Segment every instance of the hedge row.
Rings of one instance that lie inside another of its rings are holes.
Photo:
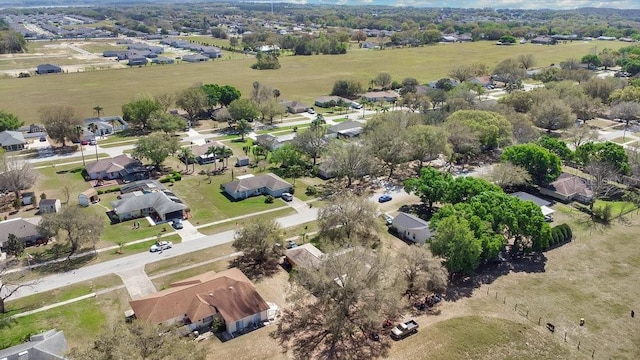
[[[172,171],[172,172],[160,180],[161,183],[163,183],[179,181],[182,179],[182,176],[180,172],[176,171]]]
[[[116,192],[120,192],[120,187],[118,186],[119,187],[114,187],[106,189],[101,189],[96,192],[100,195],[108,193]]]
[[[571,241],[573,237],[571,227],[567,224],[562,224],[557,226],[556,226],[551,229],[551,237],[550,241],[549,246],[552,247],[556,245],[560,245]]]

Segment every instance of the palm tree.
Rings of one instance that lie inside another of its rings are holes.
[[[82,157],[83,165],[84,166],[86,166],[83,149],[82,140],[82,136],[84,132],[84,130],[81,125],[80,127],[79,125],[75,127],[75,131],[78,139],[79,139],[80,143],[80,148]]]
[[[313,129],[317,129],[326,124],[326,121],[323,115],[321,114],[317,114],[315,120],[314,118],[311,122],[311,128]]]
[[[217,169],[217,165],[216,163],[217,161],[217,157],[218,147],[212,146],[210,146],[205,153],[206,156],[212,155],[214,158],[214,173]]]
[[[228,167],[228,163],[229,157],[231,157],[233,155],[233,151],[229,148],[225,146],[222,146],[220,149],[220,154],[223,158],[225,165],[223,166]]]
[[[194,160],[193,157],[193,153],[191,149],[186,147],[182,147],[180,151],[180,155],[183,161],[185,162],[186,170],[188,172],[189,163]]]
[[[279,89],[274,89],[273,91],[273,95],[276,100],[281,96],[281,93]]]
[[[244,142],[245,140],[245,135],[252,129],[251,125],[247,120],[243,119],[242,119],[237,122],[237,128],[239,131],[241,135],[241,141]]]
[[[96,161],[98,161],[98,154],[97,145],[96,134],[98,130],[98,125],[95,123],[90,123],[88,126],[88,130],[92,132],[94,135],[94,145],[96,156]]]
[[[98,105],[93,108],[93,109],[97,115],[98,119],[99,118],[103,109],[104,108],[99,105]]]

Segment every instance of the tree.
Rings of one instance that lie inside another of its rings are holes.
[[[171,155],[178,151],[179,147],[178,139],[169,135],[157,133],[152,133],[154,134],[139,138],[132,154],[135,157],[149,159],[159,171],[161,168],[161,164]]]
[[[579,126],[571,127],[562,134],[566,136],[566,139],[571,145],[574,149],[587,142],[589,142],[598,139],[598,133],[594,130],[587,126],[583,125]]]
[[[362,93],[362,85],[358,82],[354,80],[337,80],[334,84],[331,94],[333,96],[339,96],[352,99],[357,97],[358,94]]]
[[[506,88],[509,93],[517,89],[521,86],[521,82],[526,78],[526,70],[518,60],[510,58],[502,61],[494,68],[494,73],[498,81],[504,82]]]
[[[480,144],[484,150],[491,150],[510,143],[512,132],[512,128],[511,124],[505,117],[498,113],[478,110],[458,110],[447,118],[446,126],[450,128],[458,128],[462,126],[467,127],[472,132],[477,134]]]
[[[281,164],[281,167],[286,168],[296,165],[300,165],[304,163],[302,159],[302,154],[291,144],[286,144],[273,151],[270,161],[273,163],[277,163]]]
[[[209,101],[204,91],[199,87],[194,86],[186,89],[182,91],[177,94],[175,102],[177,106],[183,109],[188,115],[190,120],[192,121],[196,120],[199,114],[209,105]]]
[[[274,52],[263,53],[265,52],[258,51],[256,55],[257,62],[250,67],[253,69],[260,70],[275,69],[279,69],[281,66],[279,62],[277,54]]]
[[[625,128],[623,134],[623,140],[625,139],[626,133],[630,122],[640,119],[640,103],[631,101],[622,101],[615,104],[611,107],[611,115],[615,118],[619,118],[625,122]]]
[[[231,116],[235,121],[243,120],[252,121],[257,118],[260,114],[257,104],[253,100],[244,98],[240,98],[233,101],[228,105],[228,109]]]
[[[544,129],[549,133],[553,130],[564,129],[569,127],[575,123],[576,116],[571,112],[571,108],[565,104],[562,100],[555,98],[557,99],[549,99],[549,101],[534,107],[531,113],[533,119],[533,123],[537,126]]]
[[[23,287],[27,287],[35,284],[35,281],[27,281],[28,279],[29,272],[12,272],[12,263],[8,261],[4,261],[0,263],[0,314],[4,314],[8,312],[5,306],[5,302]]]
[[[176,96],[172,93],[166,92],[167,93],[162,93],[157,95],[154,97],[155,101],[159,103],[161,106],[162,111],[166,112],[170,110],[168,109],[174,104]]]
[[[69,246],[69,250],[68,259],[84,245],[89,244],[94,247],[99,240],[104,228],[104,223],[102,217],[96,213],[89,212],[79,207],[64,207],[59,213],[51,213],[43,215],[42,220],[38,226],[38,230],[45,238],[55,237],[67,239]]]
[[[1,110],[0,111],[0,132],[7,131],[7,130],[14,131],[21,127],[25,122],[20,121],[18,117],[11,113]]]
[[[611,95],[615,90],[620,89],[624,87],[624,82],[622,79],[613,77],[607,78],[601,78],[596,76],[581,84],[581,86],[585,94],[595,99],[600,99],[602,103],[608,104]]]
[[[248,121],[244,119],[240,119],[237,123],[237,129],[241,136],[241,140],[243,143],[245,139],[245,135],[252,131],[252,126]]]
[[[448,193],[448,188],[452,181],[452,177],[450,173],[442,172],[432,167],[426,167],[421,170],[420,177],[406,179],[403,184],[406,192],[415,194],[420,197],[421,201],[427,205],[429,209],[433,209],[434,202],[442,202],[446,197]]]
[[[171,134],[177,131],[184,129],[187,125],[185,120],[181,117],[168,113],[160,111],[156,111],[151,115],[149,125],[151,129],[156,130],[161,130],[167,134]]]
[[[99,118],[102,112],[103,108],[102,106],[98,105],[94,107],[93,108],[94,112],[95,112],[97,117]]]
[[[388,170],[388,178],[392,176],[395,169],[398,165],[408,161],[410,157],[410,146],[407,140],[406,121],[408,118],[406,113],[396,112],[388,114],[384,114],[373,120],[368,122],[364,130],[364,143],[371,155],[379,160]]]
[[[557,155],[564,161],[570,160],[573,156],[573,152],[569,148],[566,142],[560,140],[554,137],[544,135],[538,139],[537,144]]]
[[[355,195],[350,192],[335,194],[334,202],[318,210],[318,217],[319,233],[321,237],[330,240],[331,242],[341,244],[346,243],[353,244],[357,242],[364,244],[371,244],[377,242],[378,238],[377,233],[378,224],[377,215],[377,207],[368,198]]]
[[[127,121],[130,125],[138,126],[142,131],[146,131],[152,114],[157,111],[162,110],[162,105],[152,97],[146,96],[139,96],[138,98],[126,104],[122,105],[123,120]]]
[[[598,161],[604,163],[609,163],[621,174],[626,175],[630,172],[629,160],[623,146],[609,141],[605,141],[603,142],[588,142],[577,147],[575,151],[575,159],[582,164],[586,165],[594,161]]]
[[[516,40],[517,39],[513,36],[509,35],[505,35],[501,37],[500,36],[499,42],[502,44],[515,44]]]
[[[505,96],[499,99],[498,101],[500,104],[504,104],[510,107],[514,110],[519,113],[528,113],[534,105],[534,99],[531,92],[523,92],[515,92]]]
[[[423,161],[433,159],[442,154],[448,155],[450,150],[447,140],[447,133],[443,128],[430,125],[415,125],[408,128],[409,143],[411,144],[411,158],[419,161],[418,174],[423,166]]]
[[[285,111],[283,107],[275,98],[271,97],[259,103],[258,108],[261,114],[263,119],[265,118],[269,120],[269,124],[273,124],[273,120],[276,116],[284,114]]]
[[[381,88],[381,89],[386,90],[390,88],[392,82],[392,78],[390,74],[385,72],[382,72],[378,74],[374,80],[374,83]]]
[[[447,288],[448,282],[448,273],[442,264],[442,259],[434,257],[429,249],[423,245],[405,247],[399,252],[396,258],[396,263],[400,274],[402,274],[404,293],[410,300],[421,297],[431,292],[442,292]]]
[[[371,359],[386,356],[390,345],[390,337],[380,336],[378,341],[374,341],[370,335],[382,333],[383,320],[387,319],[394,320],[398,318],[399,306],[397,299],[400,295],[398,290],[393,287],[395,277],[387,257],[357,246],[349,251],[331,254],[326,257],[317,269],[300,269],[296,275],[291,294],[291,307],[285,308],[276,330],[271,334],[287,349],[291,348],[295,359]]]
[[[522,66],[525,70],[527,70],[535,65],[536,61],[535,57],[532,53],[528,53],[526,54],[522,54],[518,55],[517,60]]]
[[[594,54],[586,54],[588,55],[584,55],[581,59],[581,63],[583,64],[587,64],[591,67],[598,67],[602,65],[602,63],[598,55]]]
[[[313,165],[315,167],[317,158],[321,156],[325,151],[329,143],[325,138],[326,130],[322,127],[315,129],[307,129],[298,133],[296,137],[291,141],[294,148],[310,157]]]
[[[461,83],[462,83],[472,78],[474,74],[474,71],[472,67],[468,65],[459,65],[450,70],[448,76],[451,78],[456,80]]]
[[[16,31],[3,29],[0,33],[0,54],[22,53],[27,51],[27,44],[22,34]]]
[[[351,142],[342,143],[337,142],[330,145],[328,149],[327,162],[327,168],[332,170],[338,178],[347,177],[347,187],[351,186],[353,180],[361,178],[369,173],[372,167],[371,158],[367,149],[359,144]]]
[[[30,163],[17,157],[8,157],[5,152],[1,154],[0,173],[0,188],[14,193],[17,200],[20,199],[21,191],[28,189],[34,185],[38,177],[38,172],[34,170]]]
[[[526,143],[534,141],[538,138],[540,134],[538,130],[529,119],[525,114],[515,113],[507,113],[505,115],[511,123],[513,128],[513,137],[516,143]]]
[[[61,143],[63,147],[66,146],[66,141],[75,138],[76,130],[75,130],[77,126],[84,126],[83,122],[75,111],[75,109],[69,106],[60,106],[56,105],[39,108],[40,120],[46,129],[49,137]]]
[[[5,250],[8,255],[18,257],[24,252],[25,246],[24,242],[19,239],[16,235],[10,233],[7,238],[7,242],[4,244]]]
[[[522,144],[508,147],[504,150],[501,159],[504,161],[508,161],[515,165],[525,168],[531,176],[533,182],[539,185],[544,185],[554,181],[558,178],[561,172],[561,161],[559,157],[548,150],[538,145],[532,144]]]
[[[640,87],[636,86],[628,86],[621,89],[614,90],[611,94],[609,100],[614,103],[621,102],[640,102]]]
[[[282,230],[279,224],[271,219],[260,218],[255,221],[249,222],[237,231],[232,245],[238,251],[244,253],[238,258],[237,263],[244,272],[256,277],[266,275],[274,271],[278,265],[278,261],[284,252],[284,242]]]
[[[616,51],[614,51],[610,49],[604,49],[599,55],[602,65],[605,69],[606,70],[611,67],[615,66],[616,63],[620,56],[620,54]]]
[[[623,191],[619,184],[622,182],[622,174],[620,169],[611,161],[604,161],[600,159],[595,159],[588,162],[584,169],[584,171],[591,176],[586,178],[589,188],[594,193],[594,198],[590,205],[590,209],[593,210],[593,206],[596,200],[599,199],[613,197],[623,192]]]
[[[218,102],[224,106],[229,106],[233,101],[241,98],[241,92],[236,88],[230,85],[224,85],[219,88],[219,95]]]
[[[182,147],[180,150],[180,157],[185,164],[186,169],[184,170],[188,171],[189,164],[193,162],[194,164],[195,162],[195,157],[191,149],[187,147]]]
[[[479,264],[482,247],[480,240],[475,238],[469,226],[469,222],[465,219],[454,215],[445,218],[438,222],[435,235],[430,244],[431,250],[435,256],[442,256],[445,260],[445,267],[453,274],[459,273],[468,275],[472,275]]]
[[[187,358],[195,360],[203,360],[207,357],[205,351],[195,348],[193,343],[161,326],[149,324],[139,320],[129,324],[122,321],[112,322],[105,327],[92,343],[85,347],[73,347],[69,354],[69,358],[74,359],[107,360],[120,359],[143,360],[156,360],[160,359],[171,360],[178,360]]]
[[[452,179],[446,189],[444,201],[452,204],[465,203],[469,201],[477,195],[487,192],[493,192],[500,193],[501,189],[497,186],[483,179],[469,176],[461,176]]]
[[[507,189],[527,184],[531,179],[531,177],[527,170],[520,166],[514,165],[509,162],[505,162],[501,163],[495,164],[487,175],[487,180],[500,187],[503,189]]]

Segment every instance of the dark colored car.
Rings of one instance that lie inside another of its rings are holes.
[[[40,142],[44,142],[48,140],[46,138],[45,136],[41,136],[39,140]]]
[[[390,195],[386,194],[383,195],[381,195],[378,199],[379,204],[380,203],[384,203],[392,200],[392,197]]]

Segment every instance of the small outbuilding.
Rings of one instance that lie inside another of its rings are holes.
[[[61,203],[59,199],[42,199],[39,204],[39,212],[42,213],[56,213],[60,210],[61,206]]]
[[[238,156],[236,162],[235,166],[237,167],[248,166],[250,165],[250,160],[248,156]]]
[[[93,188],[90,188],[78,195],[78,200],[80,205],[83,206],[88,206],[98,201],[99,199],[97,191]]]
[[[37,68],[36,73],[40,75],[47,74],[62,73],[62,71],[61,67],[55,65],[49,64],[42,64],[37,66]]]
[[[397,232],[400,238],[416,243],[424,244],[426,240],[431,238],[433,234],[429,228],[429,223],[426,221],[411,214],[401,212],[393,219],[392,226]]]

